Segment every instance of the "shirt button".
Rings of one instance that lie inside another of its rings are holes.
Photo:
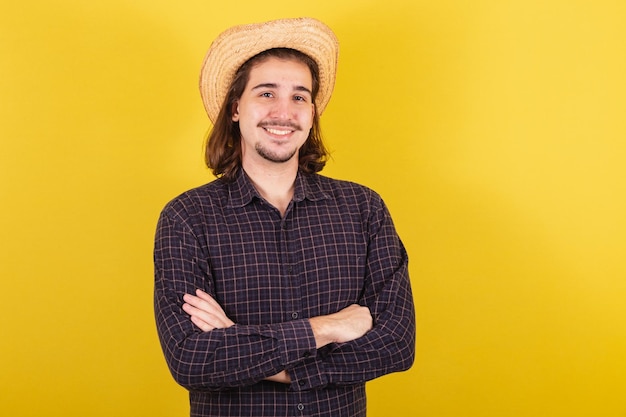
[[[307,381],[301,380],[297,383],[302,387],[303,386],[305,386],[306,382]]]
[[[305,407],[304,404],[301,403],[297,405],[297,409],[300,411],[303,411]]]
[[[307,358],[310,357],[311,353],[312,352],[306,351],[303,353],[303,357]]]
[[[294,320],[298,318],[298,316],[299,316],[297,312],[293,312],[291,316],[292,316],[292,320],[293,318]]]

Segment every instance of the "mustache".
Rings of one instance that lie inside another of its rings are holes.
[[[294,122],[288,121],[283,122],[269,121],[263,121],[258,124],[258,127],[265,128],[288,128],[300,131],[302,129],[300,125]]]

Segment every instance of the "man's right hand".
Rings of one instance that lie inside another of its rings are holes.
[[[316,341],[317,349],[330,343],[342,343],[354,340],[362,336],[372,328],[373,324],[373,320],[369,308],[355,304],[353,304],[333,314],[311,318],[309,319]]]

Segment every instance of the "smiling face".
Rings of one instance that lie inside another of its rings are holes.
[[[307,65],[295,59],[282,59],[270,57],[251,67],[247,84],[233,111],[232,120],[239,123],[241,139],[242,162],[244,166],[251,163],[260,164],[291,164],[298,165],[298,150],[306,141],[313,123],[314,107],[312,96],[312,79],[311,72]]]

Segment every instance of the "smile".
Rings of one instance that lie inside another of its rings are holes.
[[[275,135],[282,136],[287,135],[293,132],[293,130],[288,130],[278,129],[266,127],[265,130],[270,133]]]

